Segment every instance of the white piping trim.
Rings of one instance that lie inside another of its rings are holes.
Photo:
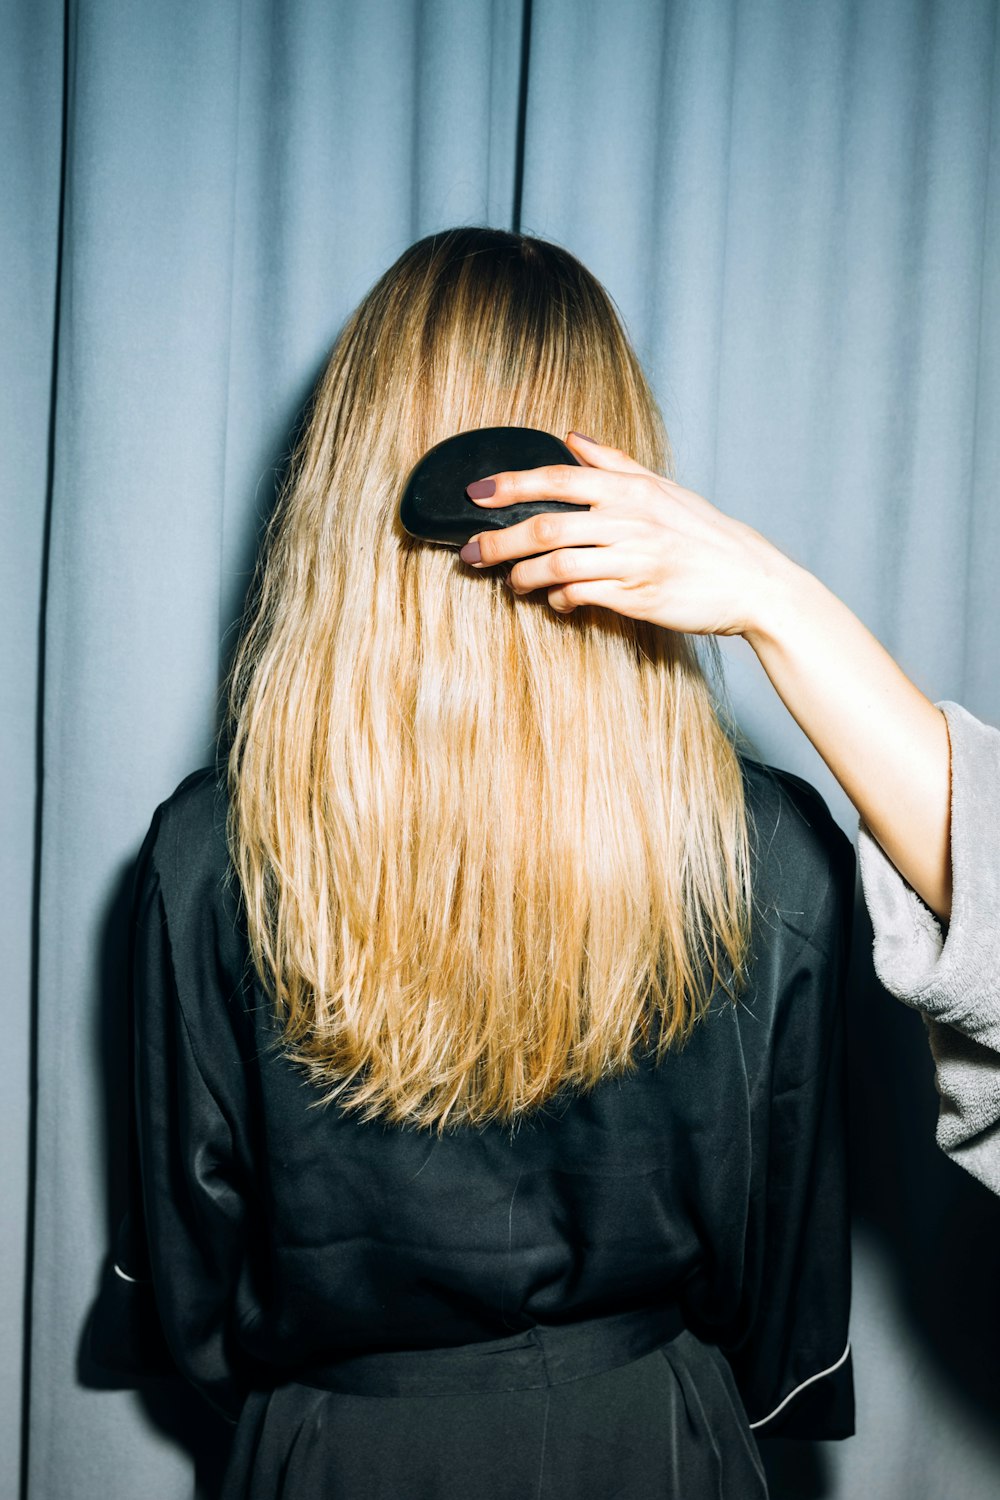
[[[114,1271],[120,1278],[129,1283],[136,1284],[146,1284],[146,1279],[135,1278],[127,1274],[115,1262],[113,1267]]]
[[[811,1376],[791,1391],[769,1415],[764,1418],[749,1424],[751,1430],[761,1427],[776,1417],[792,1399],[811,1384],[833,1373],[843,1365],[850,1355],[851,1351],[850,1340],[838,1360],[831,1366]]]

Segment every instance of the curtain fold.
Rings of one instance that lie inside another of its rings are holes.
[[[956,698],[992,723],[1000,723],[1000,619],[995,581],[1000,560],[1000,309],[998,11],[993,2],[953,6],[906,0],[808,5],[733,0],[633,1],[612,7],[583,0],[569,29],[560,6],[535,3],[522,203],[524,228],[568,243],[611,287],[634,334],[666,414],[680,480],[762,531],[844,597],[932,699]],[[1000,1203],[958,1176],[931,1144],[937,1104],[921,1021],[888,1001],[870,975],[870,929],[860,913],[851,990],[857,1222],[853,1332],[858,1389],[858,1437],[808,1454],[770,1451],[775,1494],[898,1499],[956,1494],[987,1500],[1000,1478],[994,1434],[1000,1406],[1000,1295],[994,1270],[1000,1238]],[[815,752],[790,721],[744,642],[722,642],[735,714],[764,757],[812,780],[852,837],[857,816]]]
[[[664,409],[681,480],[762,530],[840,592],[933,698],[951,697],[1000,724],[1000,500],[1000,253],[997,0],[617,0],[374,0],[370,3],[162,0],[9,0],[0,23],[0,116],[5,124],[0,343],[5,372],[0,441],[5,546],[0,549],[0,605],[8,648],[0,718],[6,795],[0,817],[0,871],[10,1019],[0,1065],[0,1119],[9,1186],[0,1223],[0,1337],[31,1356],[23,1451],[19,1360],[0,1369],[0,1492],[28,1500],[209,1496],[221,1460],[219,1431],[169,1384],[139,1393],[102,1390],[80,1354],[81,1334],[121,1199],[123,944],[128,871],[155,804],[211,753],[220,685],[265,517],[300,413],[342,321],[374,279],[417,236],[457,222],[512,226],[561,241],[602,278],[622,309]],[[934,1152],[932,1072],[917,1017],[899,1018],[862,964],[855,987],[872,1013],[858,1016],[857,1117],[886,1143],[861,1169],[855,1323],[860,1436],[823,1454],[771,1456],[775,1495],[984,1500],[996,1492],[1000,1461],[986,1430],[1000,1300],[976,1309],[946,1301],[963,1334],[949,1344],[927,1286],[980,1286],[988,1246],[1000,1244],[998,1205]],[[737,642],[725,648],[736,712],[766,758],[809,777],[853,835],[853,812]],[[968,1243],[934,1234],[941,1211],[968,1230]]]
[[[934,698],[952,693],[989,718],[1000,710],[996,662],[1000,622],[983,568],[997,555],[996,411],[1000,402],[997,367],[997,7],[990,0],[955,7],[909,0],[817,5],[700,0],[665,5],[639,0],[613,7],[584,0],[569,31],[559,5],[536,5],[531,54],[524,203],[525,227],[570,243],[613,289],[651,371],[672,434],[681,478],[768,534],[845,597]],[[789,740],[778,704],[765,696],[752,718],[762,740],[782,748]],[[799,741],[798,761],[849,817],[818,759]]]
[[[189,1495],[193,1478],[184,1422],[168,1392],[122,1393],[95,1389],[78,1345],[120,1198],[122,940],[128,869],[153,808],[188,770],[210,759],[221,669],[248,580],[256,532],[287,454],[290,429],[342,321],[375,276],[416,236],[458,220],[508,222],[513,206],[521,3],[301,5],[91,2],[67,7],[66,186],[56,370],[39,355],[36,463],[54,405],[45,631],[37,1010],[39,1041],[27,1481],[29,1497]],[[62,12],[39,18],[25,3],[14,39],[61,59]],[[37,571],[22,578],[20,608],[38,607],[39,527],[47,499],[44,477],[35,480],[34,526],[23,545]],[[30,128],[58,121],[60,90],[48,73],[23,106]],[[13,1102],[9,1137],[23,1171],[26,1060],[13,1054],[22,1103]],[[51,262],[59,240],[49,212],[23,239],[28,263],[36,242]],[[195,1445],[208,1489],[220,1435],[202,1421]],[[21,752],[24,789],[12,808],[31,817],[33,760]],[[17,1454],[17,1410],[11,1397],[11,1441],[4,1453]],[[30,675],[20,684],[26,718],[33,710]]]
[[[4,1145],[3,1192],[0,1198],[0,1345],[6,1354],[0,1365],[0,1494],[17,1496],[20,1482],[23,1360],[30,1352],[30,1326],[26,1321],[27,1272],[33,1246],[30,1163],[33,1157],[32,1092],[35,1029],[33,1011],[37,956],[35,923],[38,825],[39,681],[43,661],[41,629],[53,421],[52,383],[56,322],[62,146],[63,37],[61,0],[43,0],[5,12],[7,45],[0,45],[0,202],[0,358],[3,362],[0,402],[0,495],[3,505],[3,538],[0,547],[0,621],[5,665],[0,675],[0,760],[5,788],[0,807],[0,946],[3,952],[7,1018],[0,1058],[0,1138]]]

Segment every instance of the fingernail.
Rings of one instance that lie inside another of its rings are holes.
[[[469,563],[477,563],[481,561],[481,550],[479,540],[473,540],[463,545],[459,552],[460,559]]]
[[[572,430],[569,435],[581,439],[586,442],[596,444],[596,440],[581,433]]]
[[[496,488],[495,479],[486,479],[470,483],[465,490],[471,500],[476,500],[490,498],[495,494]]]

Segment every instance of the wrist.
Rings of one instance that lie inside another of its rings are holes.
[[[741,633],[757,654],[764,650],[779,648],[789,639],[796,628],[796,623],[810,607],[810,594],[823,588],[817,578],[762,538],[762,546],[747,614],[747,622]]]

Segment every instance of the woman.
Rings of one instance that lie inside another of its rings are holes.
[[[620,452],[571,433],[568,441],[583,467],[493,476],[470,487],[470,497],[487,506],[552,496],[592,506],[590,512],[554,514],[470,539],[462,558],[477,567],[532,556],[509,570],[510,586],[519,594],[545,588],[550,607],[563,613],[588,602],[684,632],[744,635],[783,701],[822,756],[860,813],[859,851],[863,886],[874,929],[874,966],[885,988],[924,1013],[936,1063],[940,1105],[937,1138],[943,1149],[995,1192],[1000,1192],[1000,735],[953,702],[933,706],[843,603],[756,532]]]
[[[700,1496],[765,1496],[756,1435],[847,1436],[852,1430],[841,991],[853,885],[852,851],[811,787],[740,757],[720,725],[698,660],[684,635],[604,609],[563,618],[403,532],[396,512],[406,472],[439,439],[470,428],[523,424],[558,432],[584,419],[656,471],[668,458],[658,411],[606,293],[568,253],[527,237],[467,228],[430,237],[408,250],[361,303],[335,348],[265,548],[263,570],[233,668],[227,766],[193,773],[157,810],[137,863],[133,917],[137,1111],[148,1250],[158,1311],[175,1364],[237,1427],[224,1495],[236,1497]]]

